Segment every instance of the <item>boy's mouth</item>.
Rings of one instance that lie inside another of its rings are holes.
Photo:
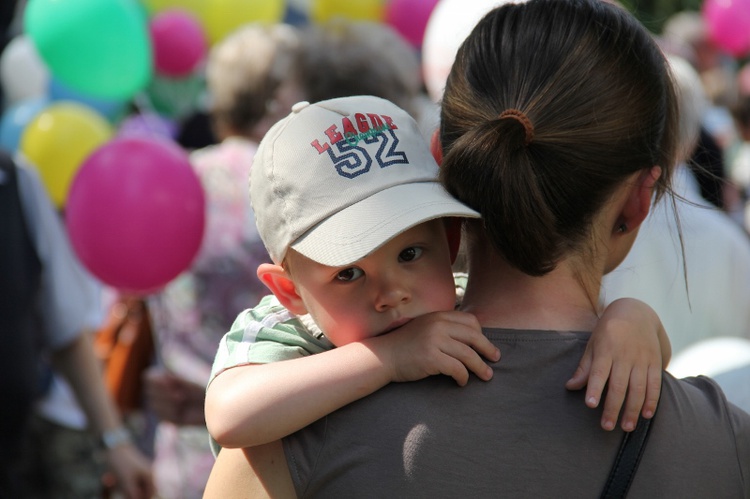
[[[389,333],[398,328],[406,324],[412,320],[411,318],[405,317],[397,320],[391,323],[380,335]]]

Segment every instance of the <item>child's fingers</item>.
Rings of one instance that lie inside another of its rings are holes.
[[[464,364],[456,358],[449,355],[444,355],[440,362],[441,364],[438,369],[443,374],[453,378],[459,386],[464,386],[468,383],[469,377],[469,372]]]
[[[453,311],[429,313],[419,317],[391,333],[378,338],[372,338],[373,342],[386,342],[395,354],[393,381],[411,381],[438,374],[450,376],[461,386],[467,384],[471,371],[481,379],[488,380],[492,378],[493,372],[482,357],[494,361],[499,360],[500,352],[482,333],[481,328],[475,316],[463,312]]]
[[[612,358],[608,356],[597,356],[599,357],[593,358],[587,382],[586,399],[585,401],[587,406],[594,408],[598,406],[606,383],[610,375],[612,367]]]
[[[443,353],[455,360],[459,361],[468,379],[468,371],[472,372],[480,378],[486,381],[492,378],[493,374],[493,370],[486,363],[474,348],[467,344],[461,341],[454,341],[444,346]]]
[[[630,377],[630,368],[615,364],[612,368],[610,377],[607,383],[608,387],[601,422],[602,428],[608,431],[614,429],[621,409],[626,396]]]
[[[650,367],[648,371],[647,384],[647,389],[643,408],[641,413],[645,419],[650,419],[654,415],[660,396],[663,372],[660,368]]]
[[[593,359],[593,355],[590,349],[590,343],[589,343],[578,366],[570,379],[566,382],[565,387],[569,390],[579,390],[587,385],[590,371]]]
[[[482,333],[481,326],[475,316],[471,314],[455,312],[454,319],[461,327],[454,328],[454,338],[468,345],[480,355],[489,360],[495,362],[499,360],[501,355],[499,349]]]
[[[639,369],[633,369],[631,372],[630,381],[628,387],[627,397],[621,420],[621,426],[624,431],[629,432],[635,429],[639,415],[643,406],[646,395],[647,385],[647,371]]]
[[[476,352],[483,357],[493,362],[496,362],[500,360],[501,354],[500,350],[481,333],[478,335],[472,335],[467,344]]]
[[[485,336],[480,331],[476,331],[466,328],[456,328],[451,332],[450,336],[456,343],[467,346],[476,354],[494,362],[500,360],[500,350]]]

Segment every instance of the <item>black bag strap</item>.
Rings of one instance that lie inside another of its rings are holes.
[[[640,416],[635,429],[631,432],[625,433],[614,463],[600,498],[605,499],[625,498],[636,472],[645,448],[652,422],[656,414],[650,419],[646,419]]]

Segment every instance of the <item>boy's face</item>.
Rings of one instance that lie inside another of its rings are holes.
[[[425,313],[454,309],[455,303],[455,287],[451,267],[450,251],[443,221],[433,220],[419,225],[400,234],[366,257],[346,267],[333,267],[325,266],[294,252],[289,255],[291,271],[297,292],[305,304],[307,310],[332,343],[338,346],[386,333]]]

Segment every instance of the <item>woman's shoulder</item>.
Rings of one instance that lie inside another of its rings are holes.
[[[714,379],[706,376],[692,376],[678,379],[666,372],[663,379],[662,391],[657,418],[666,420],[673,426],[684,429],[689,432],[691,440],[703,438],[720,446],[722,442],[734,442],[738,456],[750,474],[750,415],[729,401],[721,387]]]
[[[642,496],[649,491],[658,490],[670,491],[670,497],[748,497],[750,470],[750,415],[729,402],[718,384],[711,378],[700,376],[677,379],[668,373],[664,373],[662,391],[657,412],[653,419],[645,453],[631,492],[632,496]]]

